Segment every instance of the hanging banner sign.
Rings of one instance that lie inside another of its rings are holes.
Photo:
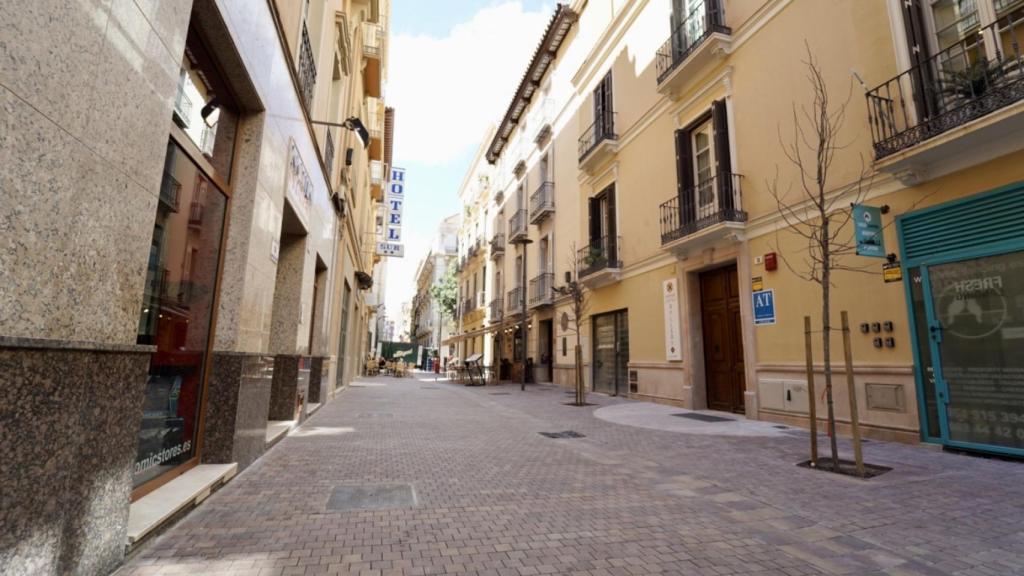
[[[665,339],[666,359],[670,361],[682,361],[682,355],[677,282],[676,278],[663,281],[663,307],[665,327]]]
[[[402,245],[402,226],[405,192],[405,169],[392,167],[385,200],[386,204],[386,220],[384,224],[384,241],[378,244],[378,254],[385,256],[398,257],[404,257],[404,249]]]
[[[853,206],[853,217],[855,224],[856,254],[860,256],[875,257],[886,257],[882,229],[881,208],[857,204]]]

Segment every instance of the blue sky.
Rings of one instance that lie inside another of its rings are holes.
[[[441,219],[460,210],[457,195],[459,185],[489,125],[501,117],[554,9],[554,0],[394,0],[391,7],[389,65],[385,99],[396,111],[394,165],[406,168],[406,203],[404,209],[403,233],[406,255],[403,259],[388,259],[386,306],[389,319],[398,320],[402,302],[412,299],[416,266],[425,253]]]

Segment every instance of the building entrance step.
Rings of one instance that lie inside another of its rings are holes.
[[[210,495],[214,488],[229,481],[237,472],[237,463],[229,464],[202,464],[193,468],[131,504],[128,523],[128,547],[132,546],[163,523],[188,506],[197,505]]]

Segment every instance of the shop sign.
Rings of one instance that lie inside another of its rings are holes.
[[[279,240],[275,238],[272,240],[270,250],[270,258],[273,263],[277,264],[279,260],[279,255],[280,245]]]
[[[403,244],[388,242],[378,242],[376,251],[378,255],[390,257],[404,257],[404,246]]]
[[[754,292],[752,296],[753,301],[754,321],[755,325],[772,325],[776,323],[776,316],[774,296],[774,289],[760,291]]]
[[[294,140],[290,140],[288,165],[287,169],[286,188],[287,195],[301,220],[305,223],[309,205],[311,204],[313,186],[307,170],[296,146]]]
[[[682,361],[681,338],[681,333],[679,317],[678,288],[676,278],[663,281],[663,307],[665,331],[665,341],[666,359],[670,361]]]
[[[386,199],[386,219],[384,227],[385,238],[383,242],[378,243],[378,254],[391,257],[404,257],[404,251],[402,243],[402,226],[405,192],[405,168],[392,168],[388,184]]]
[[[753,277],[751,283],[751,288],[753,292],[758,292],[764,290],[763,278],[759,276],[757,277]]]
[[[856,254],[860,256],[875,257],[886,257],[882,229],[881,208],[857,204],[853,206],[853,217],[855,224]]]
[[[885,283],[901,282],[903,278],[902,268],[900,262],[890,262],[883,264],[883,279]]]

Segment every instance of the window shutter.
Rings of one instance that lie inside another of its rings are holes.
[[[607,252],[606,256],[611,267],[615,267],[613,263],[617,260],[617,240],[616,217],[617,208],[616,199],[616,189],[614,183],[605,191],[607,202],[607,220],[605,228],[607,238],[605,248]]]
[[[695,201],[693,193],[694,179],[693,171],[692,150],[689,131],[684,130],[675,131],[676,149],[677,187],[680,224],[684,224],[695,221]]]
[[[716,177],[719,206],[721,210],[732,210],[734,206],[733,184],[730,152],[728,123],[726,102],[722,100],[715,100],[712,105],[712,121],[714,133],[714,140],[716,163]]]
[[[600,199],[596,197],[589,198],[589,208],[588,212],[589,216],[589,240],[591,245],[597,244],[601,236],[600,207]]]
[[[924,21],[924,12],[921,0],[902,0],[901,3],[911,67],[915,72],[910,75],[913,88],[913,99],[921,120],[930,116],[935,108],[935,103],[928,98],[926,93],[933,92],[925,89],[934,85],[931,70],[928,65],[928,43]]]

